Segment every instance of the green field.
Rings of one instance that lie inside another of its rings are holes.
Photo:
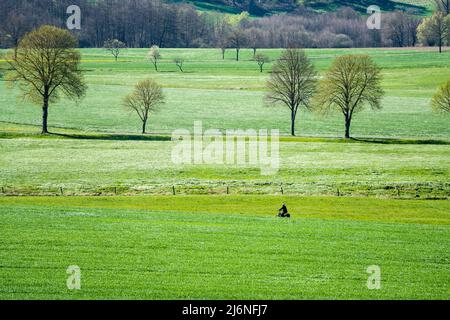
[[[224,62],[216,49],[164,49],[160,72],[156,73],[145,59],[146,49],[126,49],[117,63],[102,49],[83,49],[83,67],[89,88],[86,97],[78,103],[63,100],[50,106],[49,124],[52,135],[40,135],[40,108],[18,98],[19,90],[7,88],[6,81],[0,81],[0,299],[388,299],[449,299],[450,221],[450,116],[433,114],[429,102],[437,87],[450,77],[450,51],[441,54],[424,48],[413,50],[374,49],[333,50],[306,50],[322,76],[336,55],[348,53],[367,53],[383,67],[385,98],[380,112],[365,111],[355,117],[352,129],[354,140],[343,140],[343,118],[338,114],[322,117],[306,111],[301,113],[297,125],[299,137],[289,137],[289,112],[285,108],[264,106],[265,85],[272,63],[260,74],[249,50],[242,50],[242,62],[233,62],[234,52],[229,50]],[[178,128],[192,129],[194,121],[202,121],[204,129],[280,128],[280,171],[272,176],[262,176],[258,166],[214,165],[174,165],[171,160],[171,133]],[[150,76],[163,85],[168,101],[149,122],[149,135],[139,135],[140,125],[136,116],[124,110],[120,100],[132,90],[135,83]],[[71,291],[66,288],[66,268],[71,265],[81,266],[83,290]],[[366,268],[371,265],[380,265],[382,273],[382,290],[368,290]],[[294,217],[290,221],[273,217],[282,201],[286,201]],[[171,61],[176,55],[186,58],[185,73],[180,73]],[[281,50],[260,50],[275,60]]]
[[[28,198],[0,198],[0,284],[0,299],[306,299],[449,299],[450,225],[448,201],[416,201],[355,199],[241,196],[190,196],[186,197]],[[81,291],[69,291],[66,287],[66,269],[70,264],[81,267]],[[369,290],[366,284],[368,276],[366,270],[369,265],[378,265],[381,269],[381,290]],[[274,219],[273,213],[283,199],[290,204],[294,217],[290,221]]]
[[[205,128],[278,128],[284,133],[289,133],[290,125],[289,111],[282,107],[266,107],[263,102],[265,84],[272,64],[267,65],[264,73],[260,74],[256,63],[251,61],[252,55],[251,50],[243,50],[241,62],[233,61],[234,51],[228,50],[226,62],[221,60],[219,49],[162,49],[163,60],[160,68],[162,72],[155,73],[146,58],[146,49],[128,49],[116,64],[113,57],[101,49],[82,50],[86,78],[89,88],[86,98],[78,103],[63,101],[51,106],[49,126],[82,130],[121,133],[140,132],[139,120],[136,116],[125,111],[121,105],[122,98],[129,93],[139,80],[150,77],[162,83],[167,94],[167,103],[160,112],[150,119],[149,131],[169,134],[176,128],[192,128],[194,120],[202,120]],[[386,91],[382,111],[375,113],[367,111],[357,115],[352,128],[352,135],[362,137],[428,137],[450,138],[450,117],[432,114],[429,103],[438,86],[445,82],[450,76],[450,50],[440,55],[434,51],[420,50],[390,50],[386,49],[372,50],[367,49],[337,50],[328,49],[324,50],[306,50],[320,72],[324,72],[337,55],[348,53],[369,53],[383,69],[384,79],[383,85]],[[18,99],[18,92],[7,90],[3,83],[0,87],[0,121],[4,122],[39,125],[41,116],[40,108]],[[342,116],[337,114],[325,118],[308,112],[303,112],[298,116],[298,135],[343,137],[344,126]],[[176,55],[186,58],[185,73],[181,74],[171,61]],[[275,60],[279,55],[281,50],[260,50]]]
[[[61,186],[65,195],[102,194],[170,194],[174,185],[179,193],[224,193],[228,185],[232,194],[278,194],[282,183],[287,194],[317,195],[351,195],[397,197],[445,198],[449,196],[450,151],[450,115],[432,114],[429,102],[438,85],[450,77],[450,51],[442,54],[423,49],[411,50],[364,49],[344,50],[307,50],[321,74],[327,69],[335,56],[349,52],[370,54],[383,68],[386,95],[381,112],[367,111],[356,115],[351,132],[359,139],[344,143],[337,138],[343,135],[343,118],[338,113],[324,118],[306,111],[300,114],[297,125],[299,138],[281,137],[281,167],[278,175],[267,177],[261,176],[259,168],[215,165],[205,166],[176,166],[169,161],[173,144],[167,141],[172,131],[179,128],[192,129],[194,121],[201,120],[205,129],[254,128],[279,128],[284,135],[289,132],[289,111],[282,107],[268,107],[263,104],[264,87],[271,64],[262,75],[251,58],[251,50],[243,50],[241,62],[232,61],[234,53],[230,50],[225,61],[220,60],[220,52],[214,49],[184,50],[167,49],[162,51],[161,72],[156,73],[145,59],[146,50],[134,49],[126,50],[117,63],[102,49],[83,50],[83,64],[89,89],[85,99],[78,103],[63,101],[51,106],[49,123],[52,131],[60,134],[46,137],[39,136],[40,108],[18,99],[18,90],[7,89],[5,82],[0,85],[0,128],[2,156],[0,162],[2,169],[0,184],[3,194],[60,194]],[[162,83],[167,96],[167,104],[150,119],[149,130],[155,134],[142,137],[138,135],[140,125],[137,116],[127,112],[121,105],[121,98],[132,90],[133,84],[147,77],[152,77]],[[178,72],[170,60],[180,54],[187,58],[185,74]],[[260,50],[276,59],[281,50]]]
[[[65,195],[171,194],[174,185],[178,194],[199,194],[225,193],[228,185],[230,194],[280,194],[282,184],[285,194],[310,195],[335,195],[339,191],[341,195],[396,197],[403,198],[446,198],[450,193],[450,144],[419,144],[415,141],[403,144],[394,142],[390,144],[366,142],[340,143],[331,139],[301,139],[280,142],[280,170],[276,175],[262,176],[259,166],[215,165],[178,165],[171,162],[172,141],[114,140],[121,137],[97,136],[92,139],[50,138],[15,138],[1,140],[2,154],[0,158],[2,192],[9,194],[59,195],[61,186]]]

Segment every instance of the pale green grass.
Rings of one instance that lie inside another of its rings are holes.
[[[115,186],[120,194],[153,193],[172,193],[172,186],[176,187],[178,193],[224,193],[229,185],[231,193],[279,193],[281,184],[287,194],[336,194],[339,187],[341,194],[371,196],[446,197],[450,194],[448,178],[450,174],[450,144],[423,144],[394,142],[390,144],[358,141],[349,144],[331,140],[317,141],[288,140],[280,142],[280,170],[273,175],[262,176],[260,166],[210,165],[180,165],[172,163],[171,156],[175,142],[165,141],[135,141],[132,137],[122,141],[93,136],[94,139],[77,139],[52,137],[44,139],[26,138],[0,139],[1,156],[0,161],[1,174],[0,183],[8,194],[28,194],[59,193],[59,187],[64,187],[66,194],[113,194]]]

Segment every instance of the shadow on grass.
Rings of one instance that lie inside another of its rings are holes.
[[[155,135],[140,135],[118,134],[96,134],[94,135],[72,134],[50,133],[50,135],[71,139],[84,140],[97,140],[120,141],[171,141],[171,136]]]
[[[5,132],[0,132],[0,139],[32,138],[37,139],[62,139],[85,140],[94,140],[117,141],[171,141],[171,136],[157,135],[142,135],[120,134],[89,134],[51,133],[46,134],[34,133],[27,133]]]
[[[351,138],[350,141],[367,143],[380,144],[404,144],[427,145],[450,145],[450,141],[446,140],[428,139],[405,139],[383,138]]]
[[[30,138],[39,139],[62,139],[85,140],[123,141],[171,141],[172,139],[171,135],[157,134],[125,134],[91,133],[59,133],[53,132],[46,134],[27,132],[0,132],[0,139]],[[383,138],[361,138],[353,137],[349,139],[328,137],[303,137],[299,136],[295,137],[287,136],[280,136],[280,142],[321,142],[344,143],[363,143],[372,144],[395,145],[450,145],[450,140],[441,139],[419,139]]]

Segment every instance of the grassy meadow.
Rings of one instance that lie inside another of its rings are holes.
[[[264,105],[265,86],[272,64],[266,65],[264,73],[260,73],[250,50],[241,50],[241,62],[234,61],[234,50],[228,50],[224,62],[216,49],[163,49],[158,74],[146,59],[146,49],[126,49],[116,63],[111,55],[101,49],[83,49],[83,67],[89,89],[85,98],[79,102],[61,101],[50,106],[49,129],[59,135],[39,137],[40,108],[18,98],[19,92],[0,83],[0,132],[2,155],[0,162],[2,169],[0,184],[4,194],[62,194],[70,195],[97,194],[171,194],[173,185],[178,193],[224,193],[228,185],[232,194],[271,194],[280,192],[282,183],[286,194],[321,195],[345,195],[403,197],[444,198],[449,195],[450,115],[433,114],[429,104],[436,87],[450,77],[450,51],[439,55],[434,49],[398,50],[381,49],[325,50],[307,50],[309,55],[322,75],[337,55],[349,53],[369,54],[382,66],[386,93],[382,111],[374,112],[368,110],[356,115],[352,127],[353,141],[343,143],[343,116],[335,113],[325,117],[303,111],[296,122],[299,138],[281,137],[281,168],[277,175],[268,177],[261,176],[259,167],[173,165],[170,160],[173,144],[167,141],[174,130],[180,128],[192,129],[194,121],[202,121],[204,129],[265,128],[279,128],[284,136],[290,131],[290,117],[288,108]],[[140,120],[121,105],[122,98],[133,89],[134,83],[149,77],[157,79],[164,87],[168,102],[149,121],[149,130],[153,135],[139,136]],[[180,55],[186,59],[185,72],[181,74],[171,60]],[[276,60],[281,50],[259,50]]]
[[[272,64],[267,64],[261,74],[250,50],[241,50],[241,62],[234,61],[234,50],[228,50],[224,62],[216,49],[163,49],[159,73],[154,71],[143,49],[125,49],[117,61],[103,49],[82,49],[82,66],[89,89],[84,99],[77,102],[62,100],[50,106],[49,123],[50,135],[40,136],[41,108],[19,98],[19,90],[0,80],[0,299],[449,299],[450,225],[450,116],[431,113],[430,101],[438,86],[450,77],[450,51],[439,54],[433,49],[328,49],[307,51],[322,76],[337,55],[352,53],[370,54],[383,69],[383,86],[386,92],[382,111],[357,113],[352,126],[352,141],[343,140],[344,124],[340,113],[324,117],[303,110],[297,121],[297,137],[288,137],[290,121],[288,108],[264,105],[265,86]],[[203,121],[203,129],[280,129],[280,170],[274,176],[262,176],[259,166],[211,165],[174,165],[171,160],[171,132],[181,128],[192,130],[194,121]],[[166,103],[149,121],[149,135],[141,136],[138,116],[125,110],[120,101],[137,82],[150,77],[162,84],[167,98]],[[71,265],[81,266],[82,290],[71,291],[66,288],[66,268]],[[366,285],[369,265],[380,265],[382,272],[382,290],[369,290]],[[290,220],[280,220],[274,216],[284,200],[294,217]],[[179,55],[186,59],[183,73],[170,61]],[[259,50],[275,60],[282,50]]]
[[[265,196],[202,196],[164,197],[100,197],[0,198],[0,264],[0,298],[5,299],[448,299],[450,230],[449,207],[448,201],[429,201],[311,198]],[[66,267],[77,264],[81,269],[82,290],[69,291],[66,287]],[[367,269],[371,265],[379,265],[382,271],[382,288],[378,290],[367,290]],[[291,221],[274,218],[275,205],[284,199],[290,204],[295,217]]]
[[[264,105],[265,86],[272,64],[265,65],[265,71],[262,75],[252,57],[252,50],[241,50],[241,62],[234,61],[234,51],[228,49],[225,62],[221,60],[220,50],[214,49],[162,49],[163,59],[159,67],[162,72],[156,73],[147,59],[145,49],[127,49],[115,64],[113,56],[101,49],[82,50],[85,75],[89,89],[85,98],[77,103],[63,100],[50,107],[49,126],[100,132],[140,133],[140,126],[138,117],[124,110],[122,103],[123,97],[130,92],[138,81],[150,77],[160,82],[164,87],[167,98],[167,104],[149,120],[149,131],[169,134],[176,128],[192,128],[194,120],[201,120],[205,128],[223,129],[230,128],[279,128],[285,135],[290,132],[290,113],[286,108]],[[359,137],[391,137],[450,138],[450,117],[432,114],[429,103],[438,86],[450,77],[450,50],[440,55],[433,51],[419,49],[415,50],[362,49],[342,50],[327,49],[323,50],[306,50],[317,68],[323,74],[337,55],[348,53],[370,54],[383,69],[385,96],[382,110],[376,113],[369,111],[356,115],[352,128],[352,135]],[[39,108],[18,98],[18,92],[6,89],[4,83],[0,87],[0,122],[39,125],[41,117]],[[341,137],[344,133],[343,115],[335,114],[325,117],[303,111],[299,116],[297,126],[299,135]],[[179,55],[185,58],[185,73],[181,73],[171,61]],[[275,60],[282,50],[259,50]]]

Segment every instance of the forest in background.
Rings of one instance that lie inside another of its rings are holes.
[[[375,1],[385,4],[390,11],[383,14],[382,30],[369,30],[366,25],[367,18],[352,7],[352,1],[347,1],[350,7],[342,7],[334,11],[320,13],[312,9],[317,3],[327,4],[323,1],[314,1],[308,6],[300,5],[295,1],[195,1],[204,3],[229,4],[228,8],[246,9],[255,14],[253,4],[262,9],[261,13],[279,11],[280,13],[254,17],[244,10],[239,14],[226,14],[215,11],[199,11],[197,7],[189,3],[176,1],[164,2],[157,0],[99,0],[94,2],[89,0],[0,0],[0,43],[2,48],[15,47],[22,36],[27,32],[40,25],[47,24],[64,27],[69,16],[66,12],[68,6],[75,4],[81,8],[82,18],[81,30],[75,31],[81,47],[102,47],[107,40],[118,39],[130,47],[142,48],[154,45],[177,48],[230,47],[240,46],[251,48],[275,48],[291,46],[312,48],[391,47],[415,46],[417,42],[417,28],[421,20],[416,9],[421,7],[410,5],[403,5],[404,10],[397,10],[392,1]]]

